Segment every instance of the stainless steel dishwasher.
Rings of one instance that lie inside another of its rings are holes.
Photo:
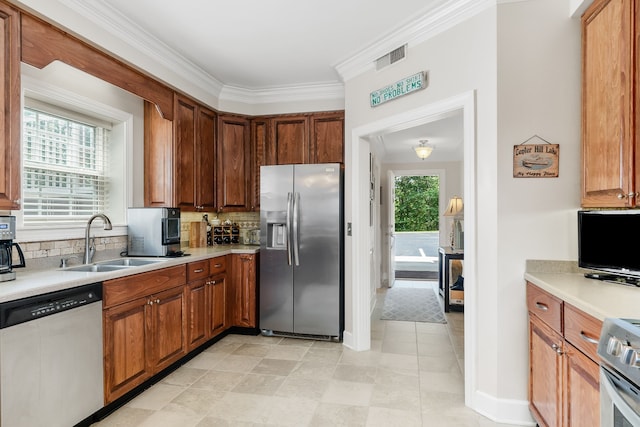
[[[0,425],[8,427],[31,427],[35,426],[66,427],[76,425],[103,407],[102,292],[102,283],[96,283],[8,302],[0,303]]]

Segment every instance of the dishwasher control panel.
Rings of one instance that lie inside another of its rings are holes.
[[[37,319],[103,300],[102,299],[102,283],[95,283],[73,288],[54,292],[21,299],[17,300],[0,303],[0,329]]]

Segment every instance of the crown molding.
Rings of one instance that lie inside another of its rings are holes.
[[[221,100],[257,104],[293,101],[310,101],[330,99],[339,100],[344,99],[344,86],[340,83],[322,83],[298,86],[294,85],[275,88],[269,88],[249,89],[225,85],[214,77],[173,49],[141,28],[126,16],[101,0],[58,0],[63,4],[100,27],[124,43],[192,83],[203,92],[211,95]]]
[[[220,94],[220,98],[229,101],[256,104],[264,104],[282,102],[300,102],[314,100],[344,100],[344,85],[341,83],[320,83],[322,84],[299,85],[284,86],[254,90],[239,87],[229,86],[224,86]]]
[[[58,0],[63,4],[82,16],[86,18],[137,51],[143,54],[168,69],[178,73],[204,91],[217,97],[222,89],[222,83],[176,51],[142,29],[125,15],[101,0],[91,0],[87,1],[77,0]]]
[[[408,43],[409,47],[417,45],[445,31],[488,8],[496,4],[496,0],[451,0],[437,7],[403,26],[399,29],[390,33],[375,41],[367,47],[352,57],[333,66],[344,82],[375,68],[375,61],[390,51],[404,44]]]

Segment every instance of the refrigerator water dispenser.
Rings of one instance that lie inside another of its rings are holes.
[[[267,249],[277,249],[286,250],[287,244],[287,229],[286,224],[280,223],[267,223],[267,234],[268,238],[267,243]]]

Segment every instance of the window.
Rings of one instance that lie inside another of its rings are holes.
[[[65,117],[64,113],[60,114],[55,107],[50,108],[55,112],[48,111],[44,108],[33,108],[28,106],[23,109],[23,222],[25,226],[32,224],[53,223],[63,225],[85,224],[87,219],[95,213],[109,211],[109,145],[111,134],[110,125],[95,125],[100,120],[91,121]],[[73,113],[66,115],[73,117]]]

